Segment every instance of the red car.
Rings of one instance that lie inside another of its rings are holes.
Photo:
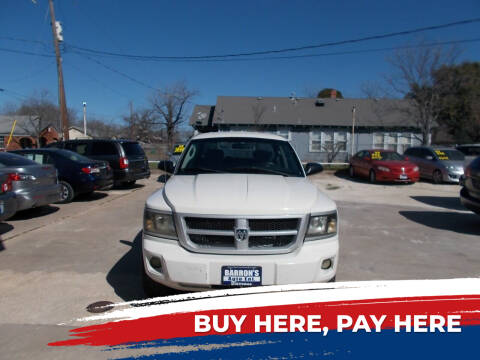
[[[350,161],[349,173],[351,177],[360,176],[368,178],[372,184],[378,181],[391,182],[406,182],[413,183],[419,181],[419,170],[418,166],[408,160],[408,158],[390,150],[380,150],[375,149],[371,150],[362,150],[353,156]]]

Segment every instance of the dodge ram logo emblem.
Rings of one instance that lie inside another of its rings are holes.
[[[235,229],[234,236],[236,241],[245,241],[248,237],[248,229]]]

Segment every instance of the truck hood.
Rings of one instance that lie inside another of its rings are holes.
[[[155,197],[161,196],[165,199],[157,199],[159,205],[165,200],[175,212],[182,213],[228,215],[273,215],[302,214],[335,210],[336,206],[334,202],[319,190],[307,178],[254,174],[202,174],[193,176],[183,175],[173,176],[166,184],[162,193],[158,192],[147,200],[147,207],[155,207]]]

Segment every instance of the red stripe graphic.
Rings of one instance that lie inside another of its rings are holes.
[[[321,315],[321,326],[334,331],[337,327],[337,315],[348,315],[355,319],[360,315],[365,315],[371,328],[374,329],[374,323],[369,319],[369,315],[381,316],[387,315],[386,321],[382,325],[382,329],[394,328],[394,316],[398,315],[403,318],[408,315],[461,315],[461,326],[480,325],[480,295],[457,295],[455,296],[440,296],[376,299],[326,302],[249,308],[224,309],[205,311],[194,313],[179,313],[129,320],[120,321],[78,328],[70,331],[74,339],[49,343],[50,346],[90,345],[94,346],[117,345],[127,343],[165,339],[211,335],[219,335],[218,332],[195,333],[195,315],[219,315],[219,326],[223,325],[224,315],[236,315],[238,319],[243,315],[247,316],[242,326],[241,333],[255,333],[255,315],[261,315],[263,321],[266,315],[300,315],[306,317],[310,315]],[[223,335],[236,334],[233,323]],[[228,301],[228,297],[221,300]]]

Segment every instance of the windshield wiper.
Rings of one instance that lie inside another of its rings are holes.
[[[223,173],[224,171],[217,170],[213,169],[196,167],[194,168],[188,168],[181,170],[181,173],[185,174],[196,173]]]
[[[241,171],[239,172],[258,173],[256,174],[261,173],[277,175],[286,176],[292,176],[292,174],[276,170],[262,168],[256,167],[237,167],[233,168],[230,168],[226,170],[229,172],[236,172]]]

